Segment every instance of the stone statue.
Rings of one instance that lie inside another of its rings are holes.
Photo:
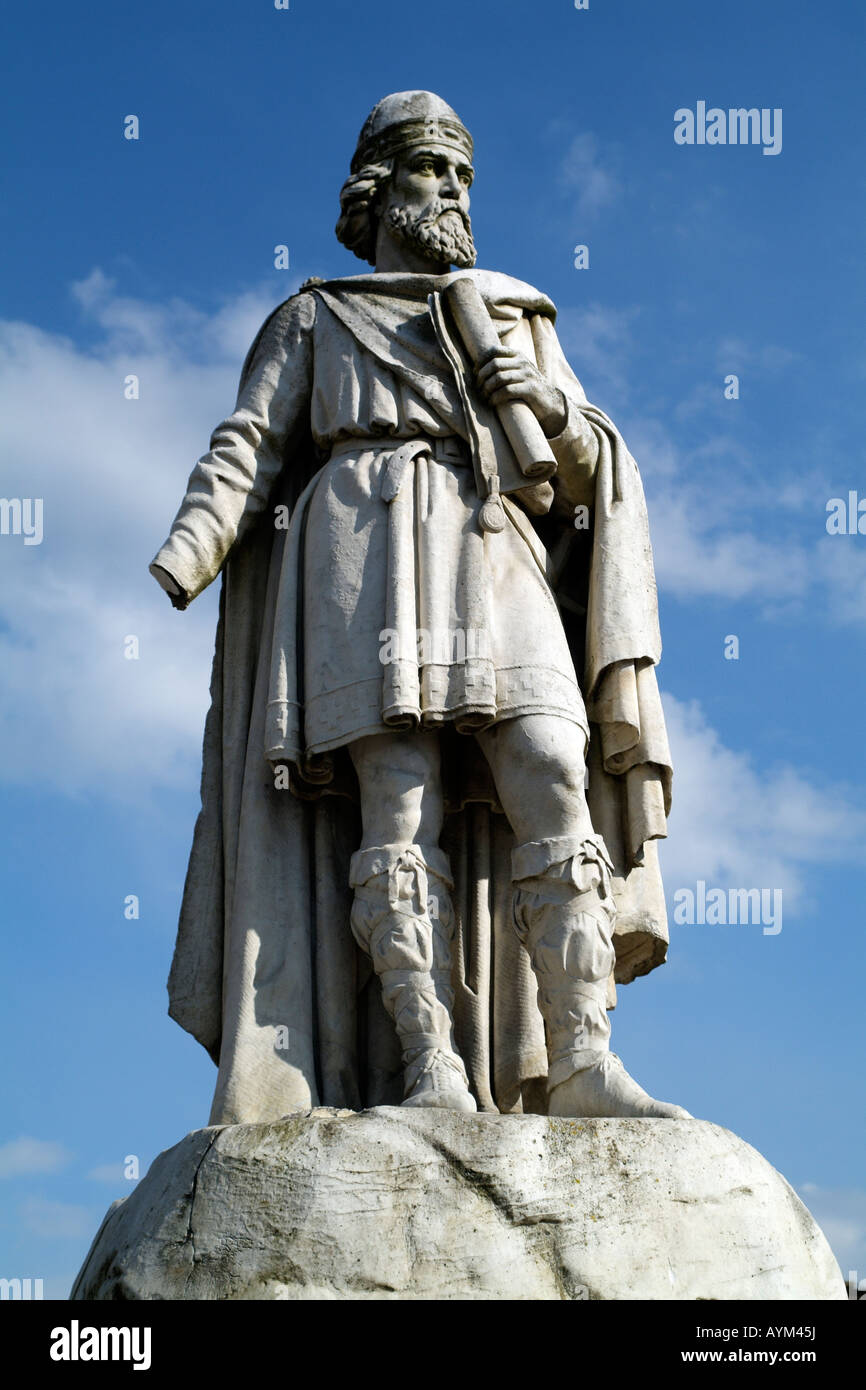
[[[248,354],[235,410],[216,430],[151,571],[180,610],[223,572],[201,797],[169,987],[171,1015],[200,1040],[220,1067],[210,1123],[264,1121],[321,1104],[356,1109],[379,1104],[575,1116],[684,1118],[685,1110],[650,1098],[608,1048],[615,982],[627,983],[664,961],[668,934],[655,842],[666,833],[672,770],[654,668],[660,655],[655,584],[643,493],[636,465],[609,417],[588,403],[554,333],[555,307],[543,293],[503,273],[478,270],[468,211],[473,141],[455,112],[433,93],[414,91],[387,95],[366,119],[342,194],[337,237],[375,272],[307,284],[269,316]]]

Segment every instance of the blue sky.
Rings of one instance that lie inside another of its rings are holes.
[[[827,500],[866,488],[863,452],[864,11],[847,3],[592,0],[586,12],[565,1],[418,5],[292,0],[289,12],[261,0],[70,6],[50,0],[6,24],[0,328],[0,493],[45,500],[42,544],[0,534],[0,727],[7,1060],[0,1145],[0,1275],[45,1278],[47,1295],[64,1296],[109,1201],[129,1191],[122,1160],[136,1154],[141,1166],[206,1120],[216,1071],[199,1046],[166,1018],[165,984],[194,817],[218,586],[177,615],[146,572],[211,429],[232,408],[240,363],[263,316],[309,275],[353,274],[363,268],[333,238],[339,192],[363,117],[384,93],[420,86],[438,91],[468,123],[476,142],[472,216],[480,263],[543,288],[559,306],[559,335],[587,393],[622,429],[645,477],[659,584],[664,651],[660,672],[675,760],[674,811],[662,859],[668,893],[697,885],[783,890],[783,928],[673,924],[669,964],[620,993],[614,1045],[649,1089],[737,1132],[779,1168],[819,1217],[844,1267],[866,1276],[862,1040],[866,535],[827,535]],[[782,109],[783,149],[674,144],[674,111],[697,105]],[[290,247],[290,270],[273,269],[273,247]],[[126,374],[140,376],[140,400],[123,399]],[[139,115],[140,140],[123,139],[123,118]],[[140,919],[123,918],[126,895],[140,896]],[[589,269],[573,268],[575,245],[589,245]],[[724,378],[739,376],[739,400],[725,400]],[[140,659],[123,659],[128,634],[139,637]],[[726,636],[739,637],[739,660],[724,659]]]

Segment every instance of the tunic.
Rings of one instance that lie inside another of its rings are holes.
[[[268,759],[314,766],[317,756],[367,734],[453,723],[464,733],[525,713],[553,713],[589,729],[574,664],[547,573],[548,558],[522,506],[506,498],[506,526],[501,532],[483,532],[478,519],[481,508],[460,395],[416,284],[441,277],[357,277],[378,292],[346,291],[304,292],[288,301],[257,344],[235,412],[217,430],[198,470],[204,479],[230,483],[234,472],[265,498],[269,468],[262,468],[263,444],[274,463],[283,458],[292,433],[306,420],[323,465],[307,492],[287,546],[278,593],[266,736]],[[560,467],[580,462],[588,437],[575,408],[584,395],[556,342],[548,301],[519,282],[487,273],[480,282],[495,299],[501,339],[537,363],[539,330],[548,345],[547,373],[571,403],[566,428],[551,444]],[[359,311],[387,329],[387,347],[375,356],[338,312],[347,303],[350,322]],[[176,553],[163,565],[189,590],[190,576],[177,573],[177,544],[183,537],[182,517],[173,532]],[[395,456],[405,441],[418,441],[414,457]]]

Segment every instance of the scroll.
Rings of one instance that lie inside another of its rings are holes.
[[[535,483],[549,479],[557,469],[556,461],[538,420],[528,405],[519,400],[494,407],[511,446],[518,466],[525,477]],[[468,277],[459,277],[442,293],[473,366],[477,367],[484,356],[501,346],[497,330],[473,281]]]

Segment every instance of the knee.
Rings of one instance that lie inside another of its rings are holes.
[[[512,827],[520,839],[536,840],[578,833],[589,834],[592,829],[585,793],[585,765],[581,753],[542,746],[526,757],[514,771],[512,782],[516,795],[511,796],[511,813]]]
[[[426,737],[394,734],[361,740],[351,751],[359,782],[366,843],[420,842],[437,844],[443,817],[443,804],[438,745]]]
[[[362,787],[375,788],[379,791],[399,795],[421,788],[431,791],[439,788],[440,776],[438,747],[427,738],[404,734],[394,734],[363,738],[350,745],[350,753]]]
[[[582,757],[577,751],[559,748],[543,747],[536,750],[520,773],[527,791],[532,788],[531,798],[534,802],[538,798],[565,814],[581,812],[585,805],[585,764]]]
[[[585,764],[583,758],[575,753],[570,756],[563,751],[556,751],[542,756],[540,768],[541,774],[562,800],[578,803],[582,803],[585,796]]]

